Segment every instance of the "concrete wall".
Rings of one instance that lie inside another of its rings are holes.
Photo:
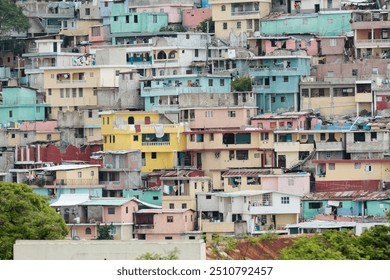
[[[134,260],[138,257],[148,252],[165,255],[176,248],[178,249],[178,256],[180,260],[206,260],[206,247],[203,240],[186,240],[164,241],[157,242],[155,241],[143,241],[139,240],[129,241],[108,241],[103,240],[95,241],[87,241],[81,240],[77,241],[67,240],[17,240],[14,246],[14,260],[105,260]]]

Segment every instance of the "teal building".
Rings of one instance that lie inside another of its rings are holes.
[[[30,88],[20,87],[4,87],[2,91],[0,98],[0,122],[2,126],[10,126],[11,121],[12,122],[37,121],[41,121],[45,120],[45,115],[46,108],[51,105],[38,102],[36,90]]]
[[[299,111],[299,88],[300,78],[303,76],[310,75],[310,56],[289,55],[284,56],[271,56],[255,57],[257,64],[252,66],[249,71],[252,81],[252,89],[255,94],[257,94],[257,106],[260,113],[278,113],[288,111]]]
[[[390,211],[390,191],[379,191],[375,192],[365,191],[346,191],[344,192],[331,192],[311,193],[302,198],[302,219],[305,220],[313,219],[316,215],[321,214],[354,217],[381,217],[385,220],[385,213]]]
[[[352,30],[351,25],[351,11],[343,10],[342,11],[322,12],[311,14],[304,14],[292,16],[282,16],[272,19],[265,19],[260,21],[260,28],[262,36],[270,36],[294,34],[311,34],[321,36],[336,36],[341,35]]]
[[[145,203],[152,204],[158,206],[162,206],[162,201],[161,197],[162,195],[161,190],[152,190],[144,189],[146,190],[136,189],[130,189],[126,190],[127,189],[123,190],[123,197],[134,197]]]
[[[128,6],[128,2],[124,1],[123,3],[116,3],[112,4],[112,9],[110,15],[110,31],[113,45],[122,44],[127,44],[134,43],[129,39],[134,37],[134,33],[138,33],[138,35],[142,37],[142,34],[151,34],[159,32],[163,27],[168,27],[168,15],[165,13],[159,13],[147,12],[141,13],[129,12]]]

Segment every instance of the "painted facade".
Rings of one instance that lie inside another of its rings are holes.
[[[102,123],[102,133],[104,141],[103,148],[107,150],[140,149],[142,153],[142,172],[150,172],[156,169],[165,169],[174,168],[178,163],[181,157],[181,152],[186,148],[186,143],[184,133],[184,124],[173,124],[166,120],[165,123],[160,122],[160,115],[155,112],[137,112],[124,111],[120,112],[101,112]]]
[[[303,55],[304,56],[294,55],[290,55],[288,56],[266,56],[256,58],[257,65],[250,69],[250,74],[253,78],[253,90],[257,95],[257,102],[261,113],[272,112],[295,111],[299,111],[299,105],[298,98],[300,77],[305,76],[310,74],[310,57]]]
[[[134,234],[137,239],[146,240],[172,240],[185,239],[185,234],[194,231],[195,221],[195,212],[189,209],[172,210],[170,209],[154,210],[146,209],[144,210],[139,210],[135,215],[135,227]]]
[[[1,125],[4,127],[11,126],[11,123],[27,121],[41,121],[45,120],[46,114],[45,115],[46,108],[50,105],[42,103],[39,99],[36,90],[31,88],[19,87],[7,87],[2,89],[2,98],[0,108],[0,115]]]
[[[220,223],[227,222],[238,222],[242,221],[246,223],[244,233],[257,234],[270,229],[283,232],[285,224],[298,222],[300,210],[300,197],[295,195],[282,193],[271,191],[240,191],[242,192],[224,193],[208,193],[198,194],[198,201],[200,216],[214,222]]]

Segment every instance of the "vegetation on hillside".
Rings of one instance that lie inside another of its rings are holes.
[[[9,260],[13,258],[13,246],[16,240],[53,240],[62,239],[66,236],[68,229],[62,217],[52,208],[49,205],[46,198],[38,194],[34,193],[30,187],[24,184],[8,183],[0,183],[0,260]]]

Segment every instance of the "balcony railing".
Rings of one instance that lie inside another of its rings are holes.
[[[142,146],[169,146],[170,144],[170,142],[142,142]]]

